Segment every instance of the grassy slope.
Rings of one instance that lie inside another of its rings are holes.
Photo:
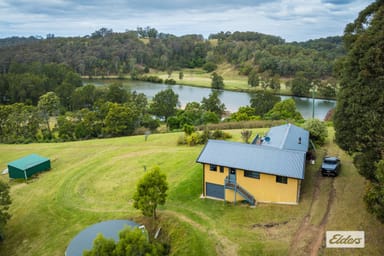
[[[230,64],[226,63],[218,66],[217,70],[213,71],[215,72],[223,77],[226,90],[245,91],[250,91],[261,90],[261,87],[251,88],[248,84],[248,77],[243,75],[239,75],[239,71],[235,69],[235,67]],[[201,69],[182,69],[184,76],[182,80],[179,79],[179,71],[173,71],[170,78],[174,79],[178,84],[185,85],[189,85],[201,87],[211,87],[211,77],[212,73],[208,73]],[[284,94],[291,95],[290,90],[286,88],[284,78],[281,82],[281,90],[276,92],[279,94]],[[163,79],[168,79],[168,74],[165,72],[156,72],[151,74],[161,77]]]
[[[143,136],[53,144],[0,145],[0,170],[5,168],[7,162],[30,153],[37,153],[52,159],[52,170],[42,174],[28,183],[11,181],[11,194],[13,201],[10,211],[13,216],[6,228],[6,240],[0,247],[0,255],[63,255],[66,247],[72,238],[85,227],[99,221],[115,218],[124,218],[137,219],[141,214],[132,207],[131,199],[138,179],[144,174],[144,165],[148,168],[154,165],[159,165],[162,171],[166,173],[170,184],[169,197],[166,205],[160,209],[160,216],[166,221],[173,239],[173,255],[232,255],[236,254],[243,255],[267,254],[280,255],[288,252],[295,232],[308,211],[312,199],[313,183],[317,175],[318,164],[308,167],[299,206],[272,205],[260,204],[254,209],[241,205],[235,206],[218,201],[200,199],[201,189],[201,165],[194,163],[203,146],[192,147],[175,146],[179,133],[151,135],[146,143]],[[331,211],[326,230],[366,230],[367,248],[354,253],[367,252],[371,255],[383,254],[384,237],[380,236],[383,226],[366,213],[361,197],[364,191],[364,181],[356,172],[347,156],[342,155],[344,165],[341,176],[335,181],[337,198]],[[273,228],[263,228],[254,224],[281,223]],[[240,131],[232,131],[235,140],[240,140]],[[313,208],[322,211],[322,198]],[[338,254],[337,251],[328,250],[324,253]],[[329,144],[330,150],[338,150],[334,145]],[[4,175],[3,179],[8,180]]]

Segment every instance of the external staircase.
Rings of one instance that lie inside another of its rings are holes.
[[[225,180],[224,184],[225,189],[230,189],[234,191],[236,192],[234,193],[239,193],[250,205],[254,206],[256,205],[256,201],[253,195],[250,193],[245,189],[235,182],[229,179],[229,177],[226,177]]]

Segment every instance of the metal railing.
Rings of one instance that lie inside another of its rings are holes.
[[[235,191],[235,193],[237,192],[247,200],[251,205],[255,205],[256,203],[254,196],[245,189],[235,182],[231,181],[228,176],[225,179],[225,187],[226,189],[230,189]]]

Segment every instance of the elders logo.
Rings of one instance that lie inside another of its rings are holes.
[[[326,248],[364,248],[365,246],[365,235],[364,231],[326,231]]]

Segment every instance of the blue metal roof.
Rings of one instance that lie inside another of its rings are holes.
[[[267,146],[273,147],[281,149],[290,150],[302,151],[307,152],[309,144],[309,132],[306,130],[297,126],[288,123],[288,124],[272,127],[265,136],[269,138],[269,141],[264,140],[262,145]]]
[[[222,166],[258,172],[275,175],[291,177],[291,178],[304,179],[306,151],[289,150],[266,146],[216,140],[209,140],[199,156],[196,162]]]

